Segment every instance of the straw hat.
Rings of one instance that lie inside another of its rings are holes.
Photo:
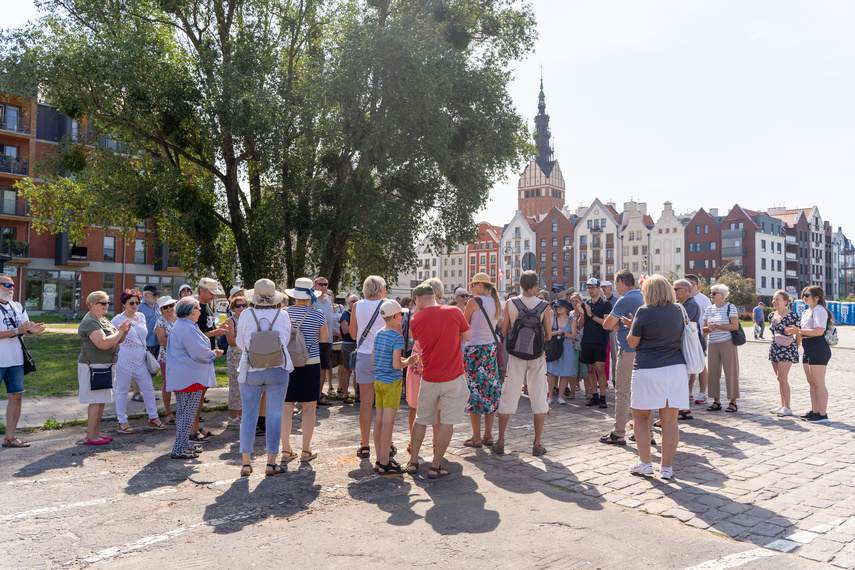
[[[254,288],[246,291],[245,296],[250,303],[257,306],[278,306],[284,298],[285,294],[276,290],[275,285],[270,279],[259,279],[255,284]]]
[[[159,310],[166,306],[175,304],[178,300],[174,299],[170,296],[167,295],[158,299],[157,303]]]
[[[495,284],[491,281],[489,276],[485,273],[476,273],[473,277],[469,284],[470,288],[474,283],[484,283],[495,287]]]

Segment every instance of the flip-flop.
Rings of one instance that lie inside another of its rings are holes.
[[[137,402],[143,402],[144,400],[141,393],[137,392],[138,393],[134,393],[131,399],[132,401]]]

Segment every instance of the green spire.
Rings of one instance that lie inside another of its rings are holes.
[[[539,107],[545,107],[545,96],[543,84],[543,80],[541,79],[540,85],[539,102]]]

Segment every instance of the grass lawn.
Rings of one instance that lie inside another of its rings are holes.
[[[77,374],[77,360],[80,353],[80,341],[77,335],[47,332],[26,339],[25,343],[36,363],[37,371],[25,377],[26,397],[41,396],[64,396],[76,394],[78,389]],[[228,386],[228,375],[226,371],[226,359],[224,355],[215,361],[215,366],[224,368],[216,371],[217,386]],[[159,373],[154,383],[156,391],[162,389],[162,378]],[[0,400],[6,400],[5,383],[0,390]]]

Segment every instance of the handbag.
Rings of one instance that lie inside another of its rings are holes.
[[[564,336],[554,336],[545,342],[545,357],[547,362],[553,362],[559,360],[563,354]],[[558,331],[557,319],[553,317],[553,331]]]
[[[743,346],[746,342],[746,336],[742,326],[738,321],[738,327],[735,331],[730,331],[732,341],[735,346]],[[727,312],[728,320],[730,315],[730,310],[733,305],[728,303]]]
[[[147,369],[150,375],[155,376],[160,370],[160,365],[157,359],[146,349],[145,352],[145,361]],[[134,329],[140,339],[143,346],[145,347],[145,342],[138,330],[134,326]]]
[[[837,345],[839,341],[838,334],[836,327],[831,323],[827,328],[825,332],[824,337],[827,343],[831,348]]]
[[[379,313],[380,308],[382,305],[382,301],[377,307],[368,325],[364,330],[357,343],[356,348],[350,355],[350,366],[351,370],[355,370],[358,350],[361,345],[365,340]]]
[[[704,371],[706,360],[705,356],[698,333],[697,323],[690,320],[684,307],[678,303],[683,315],[684,326],[682,336],[682,350],[688,374],[698,374]]]
[[[93,369],[85,352],[85,347],[81,338],[81,346],[83,355],[86,363],[90,371],[90,390],[94,391],[98,390],[111,389],[113,388],[113,368],[118,350],[114,351],[113,360],[107,368]]]
[[[490,324],[490,320],[488,316],[481,300],[476,297],[475,300],[479,307],[486,321],[494,339],[496,346],[497,364],[500,369],[504,367],[503,356],[503,351],[499,349],[502,346],[498,339],[495,328]]]
[[[26,348],[21,335],[17,335],[21,346],[23,358],[23,373],[26,375],[37,370],[33,357]],[[17,328],[22,323],[18,323],[17,315],[15,311],[14,306],[10,304],[10,308],[13,315],[13,322]],[[6,315],[6,310],[0,304],[0,310]]]

